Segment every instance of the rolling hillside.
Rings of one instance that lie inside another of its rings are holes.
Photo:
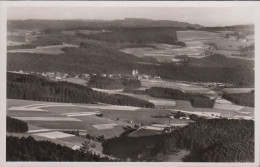
[[[125,27],[132,28],[137,27],[165,27],[186,28],[193,28],[197,29],[202,27],[202,26],[194,24],[189,24],[189,23],[173,21],[165,20],[157,20],[143,19],[127,18],[129,19],[119,20],[113,20],[109,21],[105,20],[32,20],[34,19],[28,20],[10,20],[7,22],[7,26],[9,30],[14,29],[42,29],[40,30],[49,29],[75,29],[94,28],[99,28],[120,27]]]

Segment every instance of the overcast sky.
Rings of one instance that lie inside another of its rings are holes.
[[[7,15],[8,19],[57,19],[61,20],[68,19],[90,19],[109,20],[129,18],[144,18],[158,20],[171,20],[178,21],[187,22],[195,24],[200,24],[206,26],[221,26],[243,24],[254,23],[254,12],[252,8],[243,8],[239,7],[233,8],[228,7],[224,8],[220,7],[216,8],[200,7],[188,7],[190,8],[177,7],[173,8],[159,7],[158,8],[154,7],[115,7],[61,7],[57,8],[53,7],[9,7]]]

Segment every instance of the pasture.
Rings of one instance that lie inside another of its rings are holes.
[[[105,115],[102,117],[106,117],[112,120],[117,120],[118,117],[119,121],[127,123],[127,122],[131,121],[132,123],[131,122],[132,125],[137,124],[149,125],[154,124],[167,124],[169,123],[169,119],[167,115],[172,111],[165,109],[138,109],[140,110],[130,111],[132,112],[126,111],[120,111],[108,110],[102,113]],[[171,123],[176,124],[180,124],[189,122],[191,121],[174,119],[174,120],[171,121]]]
[[[61,132],[55,131],[51,132],[38,133],[34,134],[34,135],[43,137],[52,139],[63,138],[75,136],[73,135]]]
[[[119,50],[125,53],[132,54],[139,57],[146,57],[144,56],[154,57],[157,61],[162,62],[175,62],[179,61],[175,57],[179,55],[188,55],[189,57],[200,58],[204,58],[203,53],[207,51],[223,54],[228,57],[232,57],[231,55],[238,52],[241,47],[245,47],[249,46],[254,42],[251,40],[246,41],[248,42],[243,42],[226,38],[225,39],[221,33],[210,32],[204,31],[194,31],[192,30],[188,31],[177,31],[177,40],[183,42],[187,45],[184,47],[178,47],[173,45],[157,44],[149,44],[155,46],[155,48],[150,48],[146,47],[142,48],[126,48]],[[236,57],[236,58],[252,60],[252,58]],[[217,48],[212,49],[210,44],[214,44]]]
[[[176,104],[174,100],[150,100],[148,101],[156,105],[157,106],[175,106]]]
[[[189,30],[191,31],[177,31],[177,39],[180,41],[186,41],[203,40],[214,39],[220,36],[218,35],[220,34],[211,32],[203,31]]]
[[[124,131],[123,128],[124,124],[116,126],[115,128],[106,130],[107,129],[98,130],[91,125],[104,124],[110,124],[116,122],[107,118],[97,117],[96,114],[102,112],[95,110],[100,107],[104,112],[106,108],[105,106],[108,106],[108,108],[113,109],[113,106],[108,105],[96,104],[95,105],[91,104],[86,105],[82,104],[55,103],[43,102],[34,101],[18,100],[7,100],[7,115],[23,120],[29,123],[29,131],[34,132],[35,130],[40,132],[41,130],[44,131],[59,129],[62,130],[84,130],[91,135],[96,136],[104,135],[106,139],[108,138],[120,135]],[[10,110],[13,106],[23,108],[31,108],[27,106],[35,107],[46,110],[45,112],[41,112],[29,110],[23,109],[25,110]],[[114,108],[118,109],[122,107],[127,110],[127,106],[124,108],[124,106]]]
[[[140,79],[142,86],[143,87],[147,88],[156,87],[162,87],[167,88],[176,89],[180,90],[184,92],[199,93],[205,93],[210,91],[210,89],[199,85],[196,85],[192,83],[172,82],[174,81],[155,80],[151,79]]]
[[[255,88],[224,88],[223,91],[225,93],[231,94],[232,93],[248,93],[252,91],[253,90],[255,90]]]
[[[81,120],[74,118],[58,117],[13,117],[13,118],[25,121],[49,121],[47,122],[52,121],[59,122],[57,121],[68,122],[66,121],[78,122],[78,121],[80,122]]]
[[[92,136],[98,136],[103,135],[107,138],[111,138],[119,135],[124,132],[123,126],[145,125],[154,127],[158,129],[161,127],[153,126],[155,124],[169,124],[169,114],[177,110],[183,110],[191,112],[207,112],[220,113],[222,117],[226,117],[231,118],[235,116],[252,114],[254,110],[241,108],[241,112],[234,110],[230,110],[226,108],[215,108],[211,109],[205,108],[193,108],[189,101],[174,100],[170,107],[168,104],[168,99],[166,104],[163,104],[157,108],[153,109],[125,106],[119,106],[103,104],[81,104],[57,103],[33,101],[21,100],[7,100],[7,116],[14,117],[23,120],[29,123],[29,133],[41,133],[53,131],[60,131],[65,130],[70,131],[79,130]],[[172,119],[170,124],[174,125],[185,124],[193,121],[189,120]],[[151,100],[156,100],[165,103],[164,99],[151,98]],[[22,110],[10,110],[14,107],[22,108]],[[31,110],[31,108],[37,108],[45,111],[39,111]],[[222,104],[218,103],[217,105],[234,105],[232,104],[224,103]],[[100,113],[102,117],[95,116]],[[181,86],[187,86],[186,84]]]
[[[109,129],[113,129],[115,125],[116,126],[119,125],[115,123],[111,123],[109,124],[102,124],[92,125],[93,127],[99,130]]]
[[[233,104],[220,104],[216,103],[214,106],[214,110],[215,109],[227,110],[238,111],[244,108],[244,106],[241,106]]]
[[[231,118],[236,115],[240,115],[240,113],[238,111],[225,109],[221,108],[212,108],[214,109],[208,108],[193,108],[189,101],[176,100],[176,106],[174,107],[172,107],[172,109],[177,110],[182,110],[194,112],[207,112],[220,113],[221,117],[224,117]]]
[[[9,53],[34,53],[45,54],[56,55],[65,53],[60,49],[67,47],[79,47],[76,45],[68,44],[64,44],[62,45],[57,45],[41,46],[37,46],[36,48],[30,49],[18,49],[8,50]]]
[[[19,107],[28,106],[41,107],[46,111],[44,112],[29,111],[23,110],[22,111],[16,110],[7,110],[7,115],[14,117],[18,117],[24,120],[34,126],[29,126],[29,130],[50,129],[61,129],[82,130],[86,130],[86,132],[94,136],[105,135],[105,139],[119,135],[124,131],[123,127],[127,125],[133,126],[135,123],[144,124],[164,124],[168,123],[168,118],[160,117],[160,115],[165,115],[169,113],[169,110],[157,109],[147,109],[135,107],[125,106],[118,106],[99,104],[71,104],[61,103],[54,105],[53,103],[47,102],[30,101],[22,100],[7,100],[7,109],[13,106]],[[112,129],[108,129],[98,130],[92,125],[98,125],[101,124],[119,124]],[[185,120],[174,120],[173,123],[185,123]],[[96,116],[97,113],[102,113],[103,117]],[[131,120],[132,124],[130,122]]]

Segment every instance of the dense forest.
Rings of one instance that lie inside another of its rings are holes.
[[[91,76],[90,81],[89,79],[88,85],[92,87],[104,89],[116,89],[133,88],[139,88],[141,87],[141,83],[140,80],[132,78],[114,78],[104,77],[96,75],[95,76]]]
[[[152,150],[152,146],[159,142],[165,135],[165,134],[160,135],[156,134],[158,135],[153,135],[137,137],[122,136],[105,140],[102,145],[103,147],[103,153],[109,155],[113,155],[113,156],[121,159],[121,161],[143,161],[143,160],[147,161],[151,161],[150,157],[151,158],[152,158],[150,154]],[[141,156],[145,151],[148,155],[144,156]]]
[[[170,133],[156,135],[137,137],[129,137],[127,136],[109,139],[104,141],[103,146],[104,148],[103,152],[109,155],[115,155],[113,156],[123,159],[129,159],[133,161],[162,161],[164,158],[180,149],[186,149],[191,151],[191,153],[183,158],[183,161],[188,162],[254,162],[254,121],[248,120],[239,120],[217,119],[197,119],[197,121],[185,127],[176,129]]]
[[[237,68],[241,68],[250,69],[254,68],[254,61],[252,60],[248,60],[238,59],[234,57],[235,58],[227,58],[226,56],[219,54],[213,54],[213,55],[198,59],[196,58],[189,58],[190,62],[189,61],[189,66],[198,67],[224,67]]]
[[[6,118],[6,131],[9,132],[26,132],[28,131],[28,127],[27,123],[21,120],[15,119],[16,118],[12,118],[8,116]]]
[[[123,95],[115,94],[111,95],[95,91],[88,87],[76,84],[63,81],[51,81],[44,78],[40,76],[32,75],[28,75],[13,73],[7,73],[7,98],[12,99],[36,100],[39,101],[63,102],[76,103],[94,103],[98,102],[116,105],[122,105],[144,107],[154,107],[154,104],[144,100],[133,97]]]
[[[53,55],[30,53],[8,53],[7,60],[7,71],[17,71],[21,70],[31,72],[31,71],[38,72],[57,71],[65,73],[87,73],[94,74],[92,73],[101,74],[131,74],[132,69],[138,69],[140,74],[148,74],[154,76],[159,76],[164,79],[201,82],[215,82],[230,83],[241,86],[254,86],[254,70],[250,68],[252,63],[248,62],[245,67],[239,62],[233,65],[231,65],[229,59],[224,58],[220,58],[218,65],[213,63],[217,56],[203,60],[207,66],[204,66],[200,63],[193,60],[185,65],[179,66],[174,63],[160,63],[160,65],[154,65],[155,59],[149,57],[139,58],[132,55],[123,53],[112,47],[96,43],[85,42],[81,44],[79,48],[65,48],[62,50],[66,53],[53,56]],[[153,62],[149,64],[144,64],[139,62]],[[230,63],[225,63],[227,66],[220,65],[223,62],[228,62]],[[241,66],[240,69],[236,67]],[[214,67],[210,65],[214,64]]]
[[[158,98],[170,99],[179,100],[186,100],[190,101],[193,107],[204,108],[213,108],[214,106],[215,100],[208,97],[200,94],[196,94],[185,92],[185,93],[179,90],[175,89],[159,87],[151,87],[151,88],[143,90],[136,90],[128,88],[124,89],[123,91],[127,93],[142,94],[143,94]]]
[[[254,84],[254,71],[253,69],[245,68],[241,68],[219,67],[203,67],[181,66],[177,66],[173,63],[164,63],[164,64],[160,66],[156,66],[142,65],[144,66],[136,69],[139,69],[139,73],[144,73],[159,76],[162,78],[167,79],[183,81],[202,82],[215,82],[230,83],[239,86],[253,86]]]
[[[128,28],[118,29],[103,33],[89,34],[87,35],[78,33],[82,37],[84,37],[90,39],[102,41],[112,43],[120,43],[137,44],[156,43],[160,43],[176,45],[185,46],[185,43],[178,41],[177,42],[177,38],[176,29],[172,28],[156,28],[152,27],[154,28]]]
[[[187,149],[191,150],[191,154],[187,156],[183,159],[184,161],[203,162],[254,162],[254,121],[250,120],[239,120],[217,119],[210,119],[208,120],[201,120],[191,124],[183,128],[176,130],[171,133],[160,142],[154,148],[153,153],[156,155],[155,158],[156,161],[160,161],[161,159],[177,149]]]
[[[248,93],[232,93],[230,94],[226,93],[222,95],[222,99],[223,98],[232,102],[236,104],[244,106],[253,107],[255,106],[255,95],[254,91],[252,91]]]
[[[8,53],[8,58],[7,66],[8,70],[13,71],[17,71],[21,70],[26,71],[45,72],[50,71],[58,71],[68,73],[74,72],[77,73],[94,73],[98,74],[109,73],[114,73],[118,74],[119,72],[122,74],[126,73],[130,73],[135,67],[135,62],[140,62],[144,61],[143,59],[111,49],[97,45],[91,44],[82,44],[80,48],[65,48],[62,50],[66,53],[62,54],[53,56],[53,55],[42,54],[32,53]]]
[[[50,142],[51,141],[37,141],[32,137],[30,136],[26,138],[23,137],[21,138],[11,136],[7,136],[6,139],[6,160],[9,161],[89,161],[94,162],[92,161],[100,162],[113,161],[107,157],[102,157],[99,155],[91,152],[87,152],[85,153],[78,150],[72,150],[71,148]]]

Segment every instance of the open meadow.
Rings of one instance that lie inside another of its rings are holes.
[[[157,44],[149,44],[155,46],[155,48],[148,47],[140,48],[125,48],[120,51],[127,53],[132,54],[139,57],[146,57],[144,56],[154,57],[157,61],[162,62],[178,62],[179,59],[176,59],[176,56],[183,55],[187,55],[190,57],[199,58],[203,58],[205,52],[210,51],[210,52],[223,54],[228,57],[233,57],[232,54],[238,53],[241,47],[246,47],[252,45],[253,41],[249,40],[245,42],[235,40],[226,38],[220,33],[204,31],[192,30],[186,31],[177,31],[177,40],[183,42],[187,45],[183,47],[177,47],[173,45],[167,45]],[[249,60],[253,60],[252,58],[236,57],[237,58]],[[214,48],[210,45],[214,45]]]
[[[45,54],[56,55],[65,53],[60,49],[67,47],[71,47],[74,48],[78,47],[77,45],[67,44],[61,44],[63,45],[58,45],[42,46],[37,46],[36,48],[30,49],[18,49],[8,50],[9,53],[32,53]]]

